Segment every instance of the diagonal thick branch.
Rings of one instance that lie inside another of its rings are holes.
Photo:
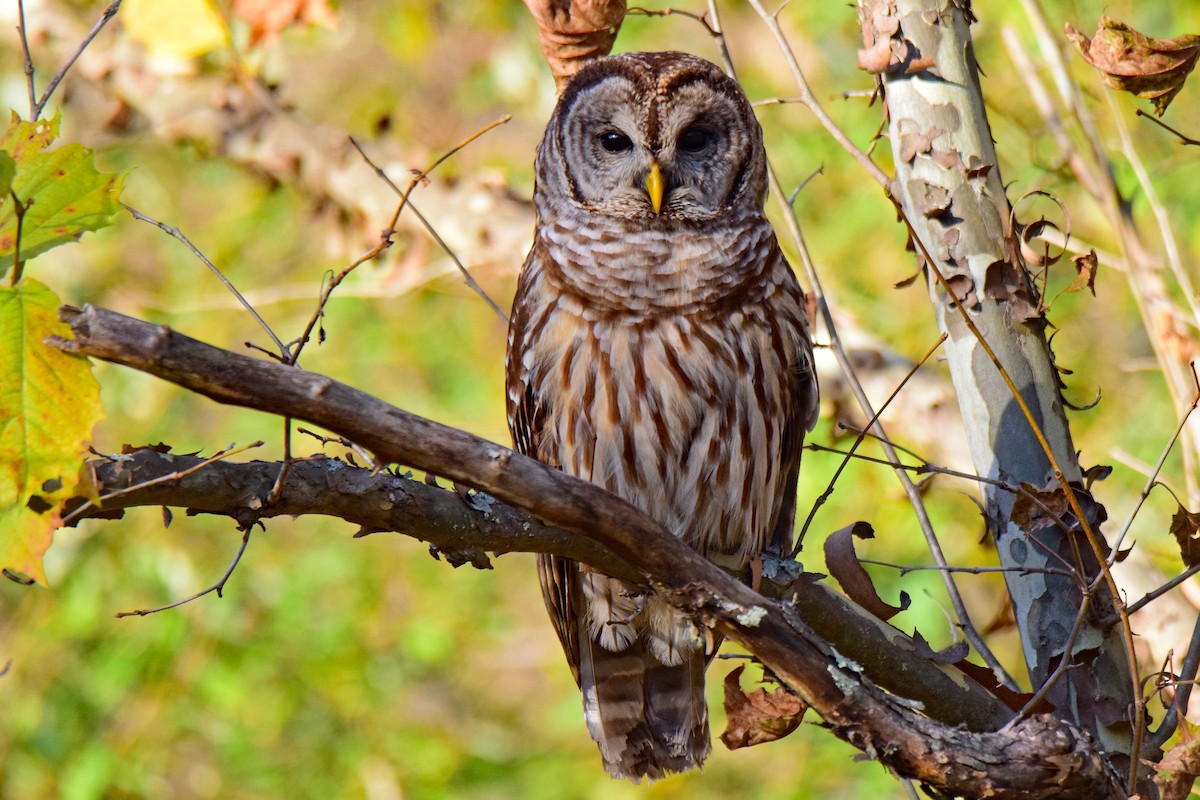
[[[1062,721],[1038,715],[993,733],[1011,715],[991,696],[961,677],[942,682],[954,699],[937,705],[942,689],[903,694],[924,702],[905,701],[882,691],[848,652],[823,640],[830,622],[812,609],[824,602],[827,614],[834,605],[824,592],[807,592],[802,581],[784,603],[759,594],[716,567],[629,504],[595,486],[557,472],[501,446],[398,409],[353,388],[314,373],[213,348],[170,330],[96,307],[61,309],[76,338],[51,340],[62,349],[139,369],[218,401],[306,420],[360,443],[384,461],[404,464],[467,484],[543,521],[543,525],[497,502],[487,513],[496,520],[480,526],[482,513],[466,506],[458,496],[391,475],[334,467],[332,461],[298,462],[271,510],[248,500],[265,497],[278,465],[214,464],[212,469],[261,471],[256,488],[222,508],[206,507],[203,497],[183,494],[183,487],[205,473],[203,469],[180,481],[173,499],[169,483],[150,488],[144,504],[174,504],[217,513],[329,513],[353,520],[367,529],[401,529],[451,552],[525,550],[550,551],[582,558],[615,573],[635,573],[673,604],[745,647],[821,716],[831,730],[903,776],[918,779],[940,794],[973,797],[1115,797],[1121,794],[1087,734]],[[390,509],[386,518],[372,519],[361,495],[345,492],[345,507],[304,510],[302,480],[331,481],[337,473],[368,482],[357,488],[403,497],[445,495],[419,513]],[[449,538],[456,514],[471,523],[469,541]],[[834,626],[856,625],[871,637],[845,603]],[[139,502],[137,491],[116,498],[106,510]],[[117,462],[97,465],[101,482]],[[893,629],[892,652],[904,636]]]

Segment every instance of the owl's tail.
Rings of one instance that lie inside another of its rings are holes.
[[[707,660],[703,648],[685,655],[681,663],[674,666],[662,665],[639,638],[619,653],[607,650],[587,637],[581,637],[579,675],[588,730],[598,745],[606,768],[613,777],[626,778],[638,783],[643,777],[653,781],[669,773],[700,767],[711,750],[707,708],[704,690],[704,674]]]

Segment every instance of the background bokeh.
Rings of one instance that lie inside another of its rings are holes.
[[[325,519],[271,520],[256,534],[224,594],[144,618],[114,619],[114,613],[171,602],[209,585],[222,573],[241,540],[230,521],[143,510],[59,532],[47,560],[50,589],[0,585],[0,747],[0,798],[35,798],[698,798],[903,797],[895,779],[811,722],[783,741],[731,754],[718,745],[706,770],[641,788],[608,780],[582,724],[579,700],[542,607],[531,556],[507,555],[488,572],[449,568],[419,542],[387,534],[352,541],[350,526]],[[523,4],[346,0],[336,6],[336,23],[298,24],[264,37],[224,2],[128,0],[115,25],[100,36],[57,98],[66,139],[89,145],[107,171],[129,171],[125,200],[140,211],[182,229],[254,303],[285,341],[301,333],[327,270],[338,270],[372,247],[389,220],[392,197],[345,140],[353,135],[397,183],[503,113],[513,117],[441,166],[413,200],[504,309],[532,231],[532,157],[555,96]],[[354,273],[325,310],[325,342],[308,348],[303,364],[413,411],[498,441],[507,441],[502,391],[505,327],[408,213],[392,248]],[[915,270],[894,213],[879,191],[799,105],[771,105],[760,109],[769,149],[786,187],[819,172],[799,194],[795,205],[831,300],[844,319],[908,358],[918,358],[937,338],[922,287],[891,288]],[[1100,406],[1071,417],[1084,464],[1154,460],[1177,422],[1121,273],[1102,266],[1095,294],[1063,294],[1052,306],[1056,355],[1069,368],[1067,397]],[[101,304],[230,349],[269,342],[203,265],[160,230],[123,216],[114,227],[33,261],[26,273],[51,284],[67,302]],[[1074,235],[1103,250],[1117,249],[1103,218],[1060,162],[999,39],[1004,25],[1037,51],[1019,3],[977,5],[976,46],[1009,197],[1040,187],[1065,200]],[[265,439],[255,458],[281,457],[282,422],[262,414],[222,407],[132,371],[97,365],[108,416],[94,434],[97,451],[163,441],[182,453]],[[880,124],[879,104],[867,101],[873,80],[854,66],[859,34],[847,3],[794,3],[780,17],[817,96],[859,146],[867,148]],[[1116,118],[1131,130],[1192,267],[1200,247],[1200,171],[1192,152],[1133,115],[1135,100],[1113,96],[1072,56],[1106,143],[1119,150]],[[879,538],[859,548],[869,557],[910,565],[928,562],[916,523],[891,472],[867,463],[851,465],[813,524],[812,540],[859,518],[872,522]],[[1045,14],[1057,31],[1067,21],[1090,33],[1102,12],[1162,37],[1194,32],[1200,2],[1046,1]],[[770,34],[748,7],[721,4],[733,54],[752,100],[796,93]],[[34,62],[42,85],[106,5],[82,0],[27,2]],[[957,564],[994,564],[968,485],[938,478],[926,497],[949,558]],[[915,602],[893,622],[943,647],[955,639],[941,582],[932,574],[872,568],[885,598],[907,590]],[[688,18],[630,16],[617,49],[681,49],[719,58],[705,30]],[[1166,575],[1180,568],[1166,529],[1175,504],[1161,491],[1152,495],[1133,530],[1140,550]],[[13,2],[0,11],[0,93],[13,110],[28,113]],[[1121,463],[1097,492],[1116,521],[1125,518],[1145,477]],[[993,574],[959,580],[981,625],[1002,614],[1003,584]],[[824,488],[838,461],[808,454],[800,488],[802,512]],[[1200,135],[1200,93],[1189,85],[1166,118],[1187,133]],[[900,441],[951,439],[954,430],[905,430],[920,421],[894,419]],[[1149,213],[1125,160],[1113,164],[1141,219]],[[1020,674],[1014,634],[1001,629],[992,639],[1005,662]],[[711,672],[714,730],[722,730],[719,684],[730,663],[718,661]],[[829,407],[812,440],[840,444]],[[802,555],[807,568],[823,568],[816,543]],[[1049,283],[1061,289],[1074,277],[1067,265]],[[1163,474],[1178,486],[1179,461],[1172,458]],[[298,436],[299,453],[318,451],[320,443]],[[874,156],[889,169],[884,141]],[[925,371],[944,383],[940,364]]]

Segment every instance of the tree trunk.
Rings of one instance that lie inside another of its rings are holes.
[[[985,517],[1005,572],[1033,690],[1038,690],[1067,658],[1075,666],[1058,676],[1046,695],[1057,715],[1093,733],[1118,770],[1128,773],[1140,723],[1126,637],[1107,582],[1100,574],[1098,557],[1108,553],[1097,527],[1107,515],[1082,486],[1083,473],[1070,434],[1036,288],[1020,259],[1019,228],[1014,228],[987,121],[969,29],[970,3],[924,0],[865,3],[861,16],[868,51],[887,54],[887,65],[880,64],[896,173],[893,194],[919,243],[913,245],[925,271],[939,329],[948,334],[946,352],[977,474],[994,481],[983,486]],[[1043,506],[1022,499],[1008,487],[1035,489]],[[1073,569],[1080,578],[1018,569]],[[1154,789],[1143,781],[1137,787],[1147,798]],[[997,367],[997,360],[1012,381],[1011,387]]]

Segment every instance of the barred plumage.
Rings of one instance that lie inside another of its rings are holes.
[[[633,53],[599,60],[575,75],[560,100],[537,155],[537,231],[514,300],[507,367],[509,421],[517,450],[606,488],[642,509],[708,557],[737,567],[770,547],[782,550],[790,543],[801,442],[817,416],[817,394],[802,293],[763,214],[767,178],[760,129],[740,88],[709,62],[679,53]],[[538,566],[547,606],[584,697],[586,723],[612,775],[638,779],[699,766],[710,750],[703,686],[708,655],[693,623],[661,600],[566,559],[542,557]]]

